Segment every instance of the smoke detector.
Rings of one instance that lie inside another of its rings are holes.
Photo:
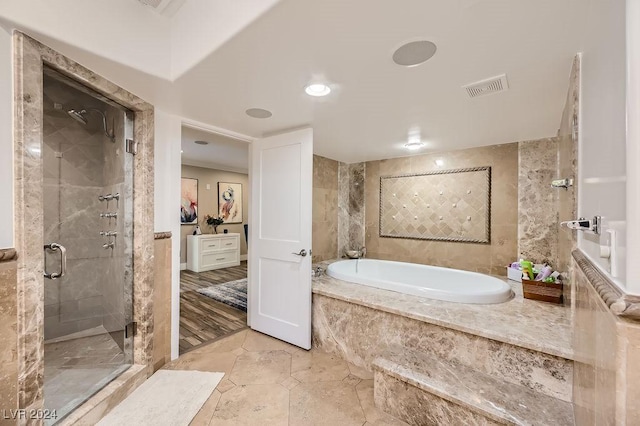
[[[463,86],[461,87],[466,90],[467,94],[472,98],[505,91],[509,89],[507,78],[506,74],[503,74]]]
[[[136,0],[140,3],[151,8],[155,12],[165,16],[171,17],[183,6],[186,0]]]
[[[144,4],[151,7],[156,8],[158,8],[162,2],[162,0],[137,0]]]

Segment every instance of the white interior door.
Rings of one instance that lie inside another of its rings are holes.
[[[313,152],[313,129],[304,129],[257,140],[252,144],[251,157],[251,211],[249,243],[249,321],[251,328],[306,349],[311,348],[311,261]]]

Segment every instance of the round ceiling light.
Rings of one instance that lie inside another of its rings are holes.
[[[265,109],[257,108],[250,108],[245,111],[245,113],[249,116],[253,118],[264,119],[269,118],[273,115],[272,112]]]
[[[424,40],[420,41],[416,41],[407,43],[398,48],[394,53],[392,58],[395,63],[399,65],[409,67],[416,66],[427,61],[436,54],[437,47],[434,43]]]
[[[195,144],[204,145],[208,145],[209,143],[210,142],[199,140],[194,141]]]
[[[313,83],[315,84],[310,84],[305,87],[305,91],[308,95],[316,97],[322,97],[327,95],[331,92],[331,88],[328,85],[320,83]]]
[[[404,147],[409,150],[417,150],[424,146],[425,144],[422,142],[418,140],[413,140],[415,141],[406,142],[408,143],[404,144]]]

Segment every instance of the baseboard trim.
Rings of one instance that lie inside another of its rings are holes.
[[[248,255],[246,254],[242,255],[240,255],[240,260],[242,261],[246,261],[248,259]]]
[[[186,270],[187,266],[187,263],[181,263],[180,266],[180,270]]]

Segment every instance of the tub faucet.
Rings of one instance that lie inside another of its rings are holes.
[[[366,256],[366,253],[367,251],[365,246],[362,246],[359,251],[360,251],[360,256],[358,257],[363,258],[367,257]]]

